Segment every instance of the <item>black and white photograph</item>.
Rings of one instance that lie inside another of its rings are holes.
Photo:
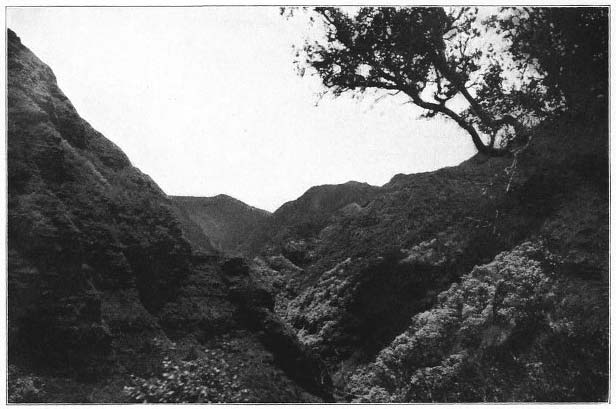
[[[7,404],[313,404],[610,403],[610,6],[604,4],[560,5],[299,5],[119,4],[21,4],[13,0],[5,8],[5,46],[5,218],[5,391]]]

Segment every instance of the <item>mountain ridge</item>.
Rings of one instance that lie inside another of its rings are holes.
[[[200,383],[208,388],[205,396],[188,388],[179,400],[232,401],[328,401],[327,375],[321,371],[319,362],[302,347],[288,327],[271,312],[271,294],[252,279],[242,260],[225,258],[209,246],[204,235],[201,250],[190,248],[186,231],[191,222],[178,219],[175,204],[149,177],[133,166],[122,151],[82,119],[59,87],[52,71],[25,46],[13,31],[7,30],[8,126],[7,140],[8,162],[8,402],[143,402],[144,394],[130,392],[161,375],[168,362],[202,368]],[[163,397],[149,397],[157,402]]]
[[[58,87],[52,72],[8,31],[8,283],[9,401],[84,402],[184,400],[317,402],[330,400],[359,402],[606,401],[609,391],[609,108],[598,99],[582,112],[566,112],[531,129],[532,141],[519,155],[492,158],[479,154],[457,166],[409,175],[398,174],[381,187],[355,182],[314,187],[269,215],[224,194],[209,198],[168,197],[148,176],[132,166],[124,153],[84,122]],[[198,395],[205,384],[210,395]]]
[[[179,210],[183,220],[189,220],[199,228],[202,233],[201,238],[194,240],[199,246],[204,236],[208,238],[214,248],[223,253],[237,255],[242,254],[247,243],[247,237],[252,236],[271,215],[269,212],[249,205],[228,195],[221,194],[211,197],[181,196],[170,196],[171,200]]]

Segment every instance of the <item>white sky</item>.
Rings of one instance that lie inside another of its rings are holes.
[[[385,98],[376,103],[370,96],[359,102],[346,97],[325,99],[315,106],[316,94],[324,89],[316,77],[299,77],[294,70],[292,44],[301,44],[308,31],[302,18],[286,20],[275,7],[127,8],[79,8],[57,7],[53,8],[7,8],[8,25],[34,53],[52,68],[62,89],[85,120],[124,150],[134,165],[152,177],[166,193],[176,195],[209,196],[225,193],[258,207],[272,211],[285,202],[297,198],[311,186],[355,180],[381,186],[397,173],[415,173],[457,164],[476,152],[469,137],[452,122],[443,119],[417,120],[420,110],[398,99]]]

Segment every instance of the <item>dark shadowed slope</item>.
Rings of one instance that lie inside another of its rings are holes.
[[[125,315],[119,308],[122,303],[134,309],[134,314],[154,313],[177,292],[181,280],[188,275],[190,250],[175,219],[171,214],[169,200],[156,184],[132,165],[122,151],[81,119],[70,102],[58,87],[53,72],[19,42],[19,38],[9,30],[8,53],[8,162],[9,333],[11,353],[23,348],[30,358],[58,363],[68,362],[86,365],[89,359],[110,350],[115,319],[106,313]],[[145,318],[140,325],[149,325]]]
[[[26,48],[12,31],[8,32],[8,272],[9,402],[117,402],[171,399],[179,401],[319,401],[315,395],[327,398],[326,375],[320,372],[319,363],[307,354],[287,326],[272,314],[272,295],[254,283],[240,259],[224,265],[211,250],[194,257],[177,221],[171,201],[149,177],[133,167],[123,152],[84,121],[58,87],[52,70]],[[172,365],[192,368],[189,374],[201,388],[196,393],[185,372],[171,374],[176,381],[167,383]],[[207,251],[207,241],[200,241]]]
[[[192,255],[169,200],[149,178],[130,165],[126,155],[81,119],[57,86],[52,72],[9,33],[8,220],[9,393],[16,400],[128,401],[121,392],[131,373],[158,382],[151,393],[165,392],[169,374],[159,358],[170,356],[213,393],[209,400],[306,401],[331,398],[328,373],[332,375],[337,399],[361,401],[605,401],[608,391],[609,224],[608,109],[599,98],[582,112],[566,114],[532,129],[532,144],[517,157],[486,158],[481,154],[455,167],[414,175],[398,175],[381,188],[357,183],[312,188],[296,201],[283,205],[250,238],[251,250],[261,250],[250,266],[238,257],[220,264],[216,255]],[[34,375],[43,377],[46,388],[27,397],[15,395]],[[137,390],[131,400],[141,400],[139,384],[129,383]]]
[[[302,341],[328,362],[336,383],[352,399],[367,401],[544,400],[603,400],[607,394],[608,228],[608,139],[606,107],[599,99],[583,113],[569,113],[533,129],[533,143],[520,155],[514,168],[512,157],[489,158],[479,155],[455,167],[415,175],[397,175],[354,211],[336,213],[315,229],[284,228],[292,234],[273,235],[253,267],[262,280],[278,288],[276,310],[295,328]],[[485,288],[485,303],[473,291],[474,286]],[[486,383],[493,370],[495,381],[486,389],[479,386]],[[302,219],[303,210],[286,219]],[[450,310],[455,305],[466,310]]]
[[[188,220],[198,227],[202,233],[201,238],[207,236],[217,250],[230,254],[243,254],[248,244],[250,239],[266,222],[270,216],[269,212],[248,205],[229,196],[223,194],[211,197],[170,196],[173,202],[179,210],[182,220]],[[190,241],[199,243],[199,235]]]
[[[274,246],[295,262],[301,264],[309,262],[311,248],[316,237],[322,228],[329,224],[337,215],[347,215],[356,214],[380,191],[379,187],[359,182],[351,181],[344,184],[313,186],[297,199],[284,204],[272,214],[263,228],[253,236],[251,248],[254,252],[258,252],[266,246]]]
[[[354,208],[363,206],[373,198],[380,188],[364,183],[351,181],[346,183],[337,185],[324,185],[312,187],[296,200],[285,203],[273,213],[273,217],[277,226],[283,226],[287,229],[309,234],[316,232],[325,224],[333,213],[349,205],[348,212],[352,212]]]
[[[344,215],[354,214],[373,198],[380,188],[363,183],[351,181],[343,184],[315,186],[309,189],[299,198],[284,204],[272,214],[263,210],[248,205],[227,195],[208,197],[170,196],[177,209],[177,213],[189,241],[198,247],[201,240],[207,240],[205,246],[210,242],[218,250],[227,254],[253,256],[267,243],[287,242],[285,254],[293,260],[293,253],[298,255],[310,244],[310,240],[337,214]],[[194,226],[199,226],[199,232],[194,232]],[[300,240],[293,241],[294,236]]]

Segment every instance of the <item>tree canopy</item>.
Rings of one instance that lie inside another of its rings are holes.
[[[503,8],[503,16],[490,19],[486,24],[491,25],[509,41],[510,46],[509,50],[516,63],[517,70],[524,70],[530,63],[541,68],[541,80],[549,94],[547,98],[563,97],[565,106],[569,109],[579,109],[591,99],[601,95],[605,97],[608,91],[608,47],[609,31],[607,7],[554,7],[532,8]]]
[[[521,141],[527,139],[527,125],[562,109],[575,98],[570,81],[576,74],[590,72],[607,83],[607,70],[603,73],[603,64],[607,69],[607,9],[592,8],[568,11],[562,9],[502,8],[497,16],[479,19],[477,8],[464,7],[447,9],[440,7],[363,7],[355,15],[335,7],[317,7],[312,10],[312,21],[321,21],[325,31],[324,42],[307,41],[298,53],[303,72],[307,67],[319,75],[324,85],[337,96],[347,92],[364,92],[368,89],[379,89],[395,94],[403,93],[415,105],[425,110],[425,117],[444,116],[453,120],[468,133],[479,152],[494,156],[506,154]],[[580,56],[593,67],[577,71]],[[598,33],[590,33],[594,24],[601,25]],[[456,110],[461,101],[466,108]]]

